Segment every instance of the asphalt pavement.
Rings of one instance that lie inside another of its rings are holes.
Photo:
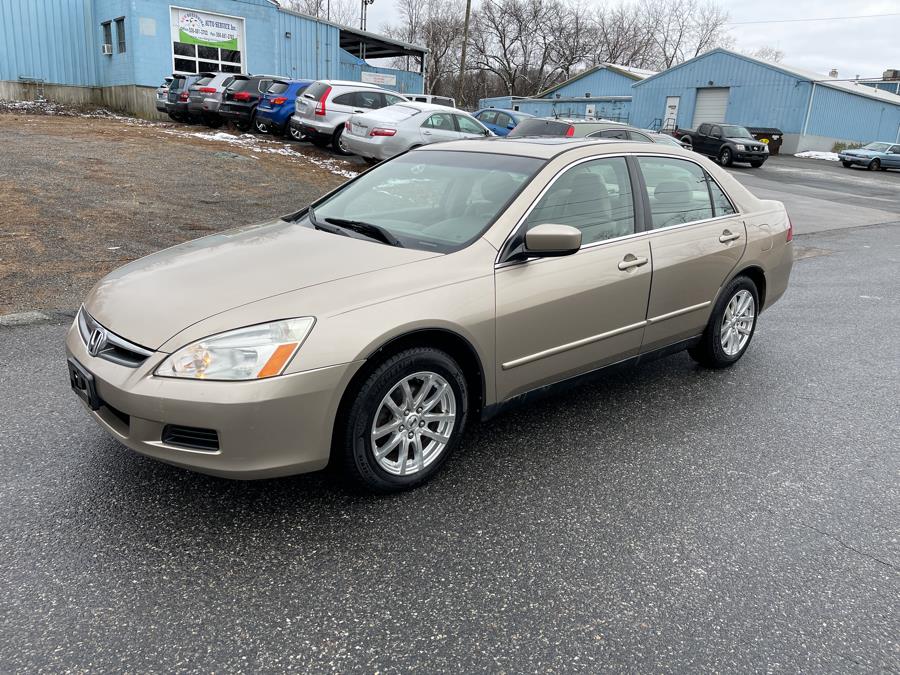
[[[230,482],[180,470],[138,456],[104,435],[67,387],[61,324],[0,328],[0,672],[269,672],[532,672],[661,671],[900,672],[900,397],[900,305],[900,224],[800,236],[792,284],[785,298],[764,314],[746,357],[729,371],[700,370],[682,353],[476,425],[437,478],[419,490],[386,498],[354,493],[327,473],[260,482]]]
[[[846,169],[838,162],[797,158],[790,155],[777,155],[770,158],[761,168],[755,169],[745,165],[735,165],[728,170],[759,198],[783,201],[798,234],[808,234],[836,229],[896,222],[900,213],[900,170],[872,172],[857,168]]]

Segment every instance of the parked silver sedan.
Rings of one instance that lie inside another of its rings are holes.
[[[494,135],[490,130],[469,114],[461,110],[433,104],[414,102],[404,102],[365,113],[352,115],[346,124],[343,134],[343,141],[347,150],[366,159],[379,161],[391,158],[413,148],[437,142],[485,137]]]

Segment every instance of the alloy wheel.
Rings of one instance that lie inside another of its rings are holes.
[[[428,371],[421,371],[406,376],[391,388],[377,407],[371,427],[371,449],[380,468],[393,475],[406,476],[420,473],[441,455],[450,441],[456,424],[456,401],[453,389],[447,380],[439,374]]]
[[[289,133],[291,138],[296,141],[302,141],[304,137],[303,133],[298,129],[292,126],[289,129]]]
[[[736,356],[745,348],[751,337],[756,317],[754,296],[747,290],[743,289],[737,292],[729,301],[724,312],[720,332],[720,342],[723,350],[727,356],[732,357]]]

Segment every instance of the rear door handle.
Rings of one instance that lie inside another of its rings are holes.
[[[649,259],[645,257],[639,258],[629,253],[623,260],[618,263],[618,270],[625,271],[642,266],[648,263]]]
[[[726,243],[737,240],[741,237],[741,233],[732,233],[726,229],[719,238],[720,243]]]

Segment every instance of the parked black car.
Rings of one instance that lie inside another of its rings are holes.
[[[239,130],[246,131],[250,129],[257,108],[264,94],[275,79],[282,79],[271,75],[235,75],[233,81],[224,91],[218,113],[223,120],[233,122]]]
[[[745,162],[756,168],[760,168],[769,157],[768,149],[765,144],[755,140],[747,129],[741,126],[722,123],[704,123],[699,125],[698,130],[686,129],[677,129],[674,135],[684,143],[689,143],[696,152],[718,159],[723,166],[729,166],[736,162]]]

